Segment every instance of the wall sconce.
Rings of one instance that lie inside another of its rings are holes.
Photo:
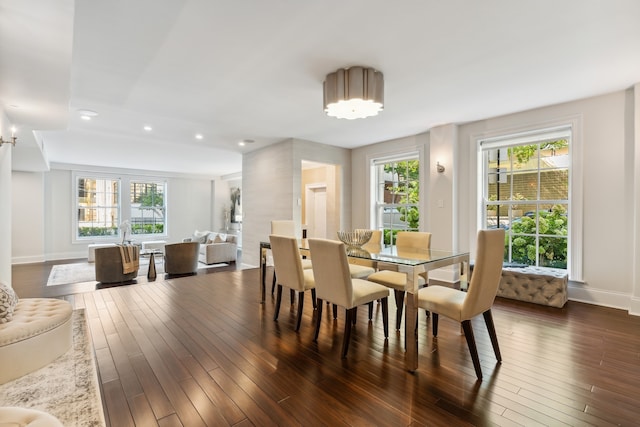
[[[440,173],[444,173],[445,171],[445,167],[439,163],[439,160],[437,163],[437,172]]]
[[[1,146],[6,143],[11,143],[14,147],[17,139],[17,138],[15,135],[15,131],[16,131],[15,127],[12,127],[11,130],[12,134],[11,135],[11,140],[4,140],[1,135],[0,138],[0,146]]]

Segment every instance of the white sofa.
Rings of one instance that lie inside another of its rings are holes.
[[[236,262],[238,248],[236,235],[207,231],[200,231],[196,230],[190,238],[183,239],[184,242],[192,242],[196,241],[200,243],[199,254],[199,261],[208,265],[212,264]]]

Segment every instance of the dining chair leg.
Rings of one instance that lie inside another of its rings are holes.
[[[352,319],[354,316],[354,308],[350,309],[347,309],[346,312],[345,327],[343,340],[342,351],[342,358],[346,357],[348,350],[353,320]]]
[[[351,316],[352,324],[354,325],[356,324],[357,314],[357,307],[354,307],[353,309],[352,318]]]
[[[373,301],[372,301],[368,303],[368,318],[370,322],[372,320],[373,312]]]
[[[274,321],[277,321],[279,314],[281,302],[282,294],[282,285],[278,285],[277,290],[276,302],[274,312]]]
[[[312,302],[314,310],[317,308],[317,302],[316,291],[314,287],[313,289],[311,289]]]
[[[433,336],[435,337],[437,336],[438,328],[438,321],[439,316],[438,314],[434,312],[432,316],[432,328]]]
[[[304,301],[304,293],[305,292],[302,291],[298,292],[298,301],[297,318],[295,331],[297,332],[300,328],[302,316]]]
[[[480,380],[482,379],[482,373],[478,354],[474,336],[472,326],[470,320],[466,320],[462,322],[462,324],[464,330],[465,336],[469,349],[470,354],[472,358],[473,363],[477,378]]]
[[[333,318],[334,320],[337,319],[337,305],[335,304],[333,304]]]
[[[398,290],[394,290],[394,294],[396,303],[397,310],[396,315],[396,330],[400,330],[403,311],[405,292],[403,291]]]
[[[271,294],[273,295],[276,284],[277,279],[276,278],[275,268],[274,268],[272,284],[271,290]]]
[[[295,301],[295,291],[292,289],[290,289],[290,304],[293,305]]]
[[[496,358],[500,362],[502,361],[501,354],[499,347],[498,341],[492,316],[491,309],[490,309],[483,313],[483,315],[488,331],[492,344]]]
[[[321,323],[322,312],[322,308],[323,304],[322,303],[322,299],[317,299],[317,303],[316,324],[315,329],[313,341],[316,342],[318,337]]]
[[[385,339],[388,339],[389,331],[388,309],[388,298],[386,297],[381,299],[382,312],[383,320],[383,327]]]

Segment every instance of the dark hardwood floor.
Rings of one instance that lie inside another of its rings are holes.
[[[640,319],[620,310],[570,302],[562,310],[497,298],[493,313],[504,362],[497,364],[481,317],[473,323],[485,380],[477,381],[460,325],[441,317],[438,338],[433,340],[424,312],[420,313],[419,342],[419,368],[413,375],[404,369],[403,332],[390,332],[389,341],[384,340],[379,305],[370,324],[366,310],[359,310],[347,359],[340,358],[344,312],[333,322],[330,310],[323,310],[323,324],[317,344],[312,341],[314,312],[308,295],[305,302],[304,319],[299,333],[294,333],[295,311],[284,298],[278,323],[273,321],[274,297],[259,304],[258,269],[218,271],[214,273],[135,284],[95,290],[95,283],[45,287],[51,263],[13,266],[13,286],[20,297],[46,296],[63,298],[86,311],[96,355],[107,422],[111,427],[140,426],[265,426],[269,425],[396,426],[526,425],[573,426],[640,425]],[[390,319],[396,312],[390,297]]]

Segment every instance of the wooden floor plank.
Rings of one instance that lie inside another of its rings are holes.
[[[431,319],[419,312],[419,368],[413,375],[404,369],[404,326],[384,339],[379,304],[370,323],[365,308],[359,310],[347,359],[340,358],[344,319],[343,310],[334,321],[329,306],[324,309],[319,341],[312,341],[316,313],[307,294],[300,332],[294,331],[297,303],[284,299],[278,322],[273,321],[275,298],[268,293],[264,304],[259,303],[258,269],[221,271],[140,283],[96,289],[95,283],[45,287],[52,262],[13,267],[14,277],[20,278],[16,291],[20,297],[60,297],[85,310],[96,358],[105,413],[109,427],[230,425],[237,426],[361,425],[504,426],[555,425],[640,426],[640,319],[621,310],[573,302],[560,309],[497,298],[493,311],[503,362],[497,363],[482,317],[472,321],[485,380],[478,382],[459,324],[442,318],[437,339],[431,332]],[[395,313],[394,301],[390,298],[390,314]]]

